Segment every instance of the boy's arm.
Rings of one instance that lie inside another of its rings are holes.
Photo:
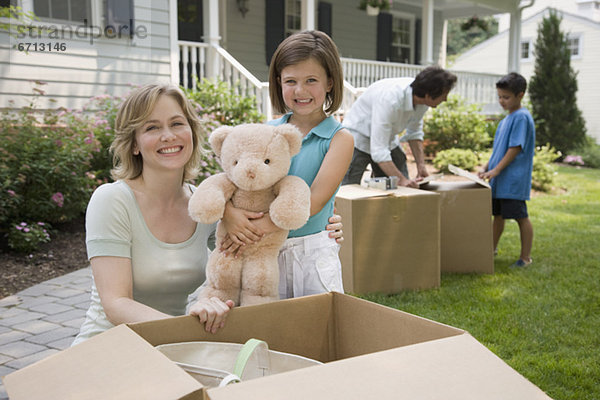
[[[483,179],[491,179],[499,175],[505,167],[507,167],[516,157],[521,151],[521,146],[516,146],[509,148],[504,156],[496,166],[492,169],[488,171],[481,173],[480,176]]]

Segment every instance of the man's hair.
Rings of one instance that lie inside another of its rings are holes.
[[[444,93],[450,91],[454,86],[456,84],[457,78],[454,74],[443,69],[437,66],[429,66],[422,70],[411,84],[413,94],[419,97],[424,98],[427,94],[432,98],[436,98],[440,96]]]
[[[496,88],[507,90],[511,91],[513,94],[518,95],[521,93],[525,93],[527,86],[527,82],[525,78],[521,75],[515,72],[512,72],[502,77],[499,81],[496,82]]]
[[[110,147],[113,157],[113,168],[111,172],[112,179],[134,179],[141,175],[143,167],[142,154],[133,155],[134,150],[136,130],[141,127],[150,116],[159,98],[164,95],[173,98],[179,105],[192,131],[193,147],[192,156],[185,166],[183,180],[188,180],[197,177],[197,169],[200,163],[203,152],[200,141],[202,135],[205,135],[203,128],[191,104],[179,88],[169,84],[147,84],[131,93],[121,105],[117,113],[115,123],[115,137]]]
[[[293,34],[280,43],[271,60],[269,74],[269,92],[273,108],[277,113],[283,113],[288,110],[283,99],[280,79],[282,70],[290,65],[294,65],[312,58],[318,62],[324,69],[327,75],[332,81],[332,89],[326,94],[325,105],[325,111],[328,115],[334,112],[340,107],[343,97],[344,86],[343,71],[337,47],[331,38],[325,33],[318,31],[301,31]]]

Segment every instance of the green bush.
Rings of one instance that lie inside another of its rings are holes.
[[[468,105],[465,100],[458,95],[450,95],[447,101],[441,104],[437,107],[431,110],[424,120],[424,130],[426,133],[427,144],[425,150],[427,154],[434,154],[439,151],[456,148],[467,149],[477,151],[485,149],[492,140],[488,132],[488,126],[491,122],[486,121],[486,117],[479,113],[480,107],[474,104]]]
[[[471,171],[479,164],[479,158],[472,150],[455,148],[453,149],[443,150],[438,152],[433,161],[434,166],[441,172],[448,172],[448,165],[452,164],[463,169]]]
[[[256,99],[253,97],[246,97],[236,94],[234,90],[226,83],[221,81],[215,82],[205,79],[200,82],[197,82],[195,90],[183,88],[188,98],[197,104],[196,110],[199,116],[206,120],[211,120],[221,125],[236,125],[246,123],[254,123],[263,122],[266,118],[257,110]]]
[[[50,226],[42,222],[32,223],[22,222],[18,224],[10,226],[8,232],[8,245],[14,250],[18,252],[31,252],[38,248],[38,246],[51,240],[49,232]]]
[[[548,144],[545,145],[537,147],[535,153],[533,160],[532,187],[537,190],[547,192],[551,190],[557,170],[557,166],[553,162],[562,156],[560,155],[562,154]]]
[[[591,136],[586,136],[584,144],[579,146],[574,152],[575,154],[580,155],[584,163],[584,166],[591,168],[600,168],[600,146]]]

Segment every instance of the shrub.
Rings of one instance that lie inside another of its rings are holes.
[[[451,164],[469,171],[474,169],[474,167],[478,165],[479,161],[478,156],[473,151],[466,149],[462,149],[454,148],[456,149],[451,149],[439,151],[433,161],[434,166],[440,171],[448,172],[448,165]]]
[[[532,187],[537,190],[546,192],[551,190],[556,172],[557,166],[553,162],[562,156],[560,155],[562,154],[548,144],[537,147],[533,160]]]
[[[196,90],[182,88],[186,94],[188,98],[195,102],[198,106],[196,110],[199,116],[206,120],[213,120],[222,125],[235,125],[246,123],[263,122],[266,117],[257,111],[256,99],[253,97],[246,97],[236,94],[234,90],[226,83],[221,81],[215,82],[205,79],[196,83]]]
[[[50,235],[48,231],[50,226],[42,222],[33,223],[21,222],[21,223],[10,226],[8,232],[8,245],[14,250],[18,252],[30,252],[36,249],[40,245],[50,241]]]
[[[474,104],[468,105],[464,99],[457,95],[450,95],[447,101],[441,104],[436,108],[431,110],[429,114],[424,120],[424,130],[429,143],[425,149],[427,154],[434,154],[439,151],[456,148],[469,149],[476,151],[485,149],[492,139],[488,133],[488,123],[483,115],[479,113],[480,107]]]
[[[594,139],[587,135],[584,144],[578,147],[575,151],[581,158],[585,166],[591,168],[600,168],[600,145],[596,143]]]
[[[85,208],[95,184],[93,177],[89,173],[91,154],[100,147],[92,132],[79,131],[61,122],[56,112],[36,113],[35,100],[29,107],[25,107],[16,113],[5,111],[0,116],[0,190],[4,210],[0,215],[0,230],[6,231],[7,226],[17,221],[65,222],[79,216]]]

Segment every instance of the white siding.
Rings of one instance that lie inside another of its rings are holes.
[[[140,36],[115,38],[93,38],[91,44],[89,35],[81,39],[75,36],[69,38],[68,31],[64,39],[44,39],[16,38],[10,37],[4,32],[0,33],[0,108],[10,106],[9,101],[13,100],[16,107],[30,103],[32,92],[32,80],[47,82],[42,88],[47,94],[40,99],[39,106],[43,108],[52,108],[61,106],[69,108],[81,108],[91,97],[101,94],[123,95],[131,90],[131,86],[160,81],[170,82],[169,14],[168,2],[137,0],[134,4],[134,26],[147,29],[146,38]],[[10,47],[19,42],[38,42],[65,43],[66,51],[34,52],[24,53]],[[60,27],[59,23],[41,21],[42,25],[50,25]],[[105,26],[104,18],[100,17],[101,27]]]
[[[598,77],[598,65],[600,65],[600,23],[569,14],[564,14],[561,26],[561,31],[581,35],[582,48],[581,57],[571,59],[571,66],[578,73],[577,77],[578,83],[577,102],[586,122],[587,133],[600,143],[600,114],[597,110],[600,106],[600,81]],[[504,74],[507,73],[508,41],[508,35],[505,31],[468,51],[457,59],[452,68],[458,70]],[[542,21],[544,14],[539,14],[523,22],[522,29],[522,39],[530,38],[534,46],[537,35],[538,24]],[[534,72],[535,56],[528,61],[520,62],[520,73],[529,81]]]

